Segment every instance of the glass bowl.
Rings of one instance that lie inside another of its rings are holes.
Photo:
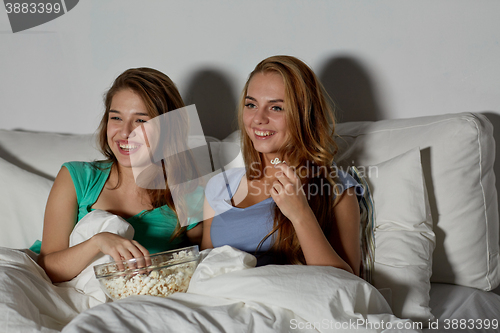
[[[95,275],[105,293],[114,300],[121,299],[133,295],[148,295],[166,297],[176,292],[186,292],[188,288],[191,278],[199,262],[199,251],[198,246],[192,246],[179,249],[157,253],[149,256],[131,259],[118,262],[114,261],[107,263],[94,266]]]

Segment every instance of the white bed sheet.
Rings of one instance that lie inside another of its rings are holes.
[[[206,258],[201,262],[192,279],[188,293],[175,294],[167,298],[148,296],[137,296],[89,308],[96,299],[68,287],[58,287],[52,285],[42,269],[24,252],[0,247],[0,329],[10,333],[21,332],[149,332],[159,331],[190,332],[234,332],[238,331],[257,332],[321,332],[338,331],[339,326],[365,332],[383,332],[389,322],[393,327],[412,324],[410,320],[399,319],[390,313],[389,305],[376,289],[364,281],[342,270],[331,267],[291,266],[270,266],[251,268],[256,259],[248,254],[226,246],[209,252]],[[370,322],[368,328],[361,325],[366,319]],[[409,332],[419,332],[419,330],[405,330]]]
[[[226,332],[245,331],[258,333],[287,331],[300,332],[350,330],[368,332],[382,332],[391,327],[414,327],[409,319],[400,319],[392,315],[390,306],[378,290],[363,280],[338,268],[294,265],[272,265],[255,268],[255,256],[227,246],[201,252],[203,257],[191,280],[188,292],[175,294],[167,298],[148,296],[137,296],[109,303],[89,266],[72,281],[54,286],[45,273],[29,255],[30,251],[18,251],[0,247],[0,329],[10,333],[42,332],[136,332],[174,331],[179,332],[201,331],[214,332]],[[70,237],[70,244],[74,245],[101,231],[115,232],[131,238],[129,224],[107,212],[94,211],[83,218],[77,225]],[[110,257],[100,256],[94,263],[110,260]]]
[[[500,332],[500,295],[490,292],[468,287],[447,284],[431,283],[430,306],[436,319],[430,323],[429,328],[422,330],[425,332],[432,332],[436,333],[443,332],[472,332],[476,333],[483,332]],[[495,329],[492,324],[493,320],[497,320],[499,326]],[[489,329],[484,328],[489,321],[490,325]]]
[[[390,326],[410,327],[411,321],[399,319],[390,313],[389,306],[381,294],[370,284],[342,270],[331,267],[319,267],[294,265],[268,266],[253,268],[255,257],[225,245],[207,252],[192,278],[188,292],[174,295],[167,298],[144,296],[130,297],[116,302],[103,304],[90,309],[79,315],[63,329],[63,333],[84,332],[152,332],[160,330],[170,332],[280,332],[343,331],[382,332]],[[366,325],[360,325],[365,320],[371,323]],[[407,332],[415,332],[419,330],[407,330]]]

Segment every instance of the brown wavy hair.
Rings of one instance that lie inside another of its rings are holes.
[[[99,147],[106,158],[105,162],[111,162],[116,166],[117,160],[108,143],[107,130],[112,99],[121,90],[130,89],[140,96],[146,107],[150,118],[154,118],[171,111],[184,107],[185,105],[180,94],[172,80],[162,72],[151,68],[133,68],[125,71],[116,78],[111,87],[104,95],[105,110],[98,129],[97,136]],[[169,180],[160,176],[161,181],[165,183],[165,189],[147,189],[148,196],[154,209],[167,205],[177,216],[177,225],[171,239],[172,240],[186,231],[186,227],[181,227],[179,221],[187,220],[187,204],[181,200],[177,202],[177,209],[174,203],[172,192],[168,185],[177,175],[174,170],[168,170]],[[175,133],[167,133],[167,140],[176,140],[175,144],[169,145],[177,147],[179,151],[183,151],[182,146],[187,143],[188,119],[181,117],[170,117],[169,121],[174,118],[177,124],[168,126],[169,129],[175,129]],[[191,153],[187,150],[185,154],[177,154],[175,158],[182,160],[177,162],[187,165],[195,165]],[[187,176],[182,174],[183,178],[195,179],[199,177],[193,168],[189,168],[193,174]],[[151,167],[163,169],[165,165],[163,161]],[[117,167],[118,175],[118,182],[115,188],[119,188],[121,176]]]
[[[264,166],[262,162],[262,155],[254,149],[253,144],[245,129],[243,121],[243,114],[249,83],[256,73],[278,73],[283,79],[285,91],[284,109],[287,127],[287,139],[278,152],[286,161],[288,166],[296,169],[303,184],[311,184],[304,187],[308,201],[325,235],[330,235],[334,221],[333,209],[337,192],[336,181],[336,170],[332,163],[338,149],[333,137],[335,126],[335,119],[332,105],[327,100],[327,94],[314,72],[303,62],[295,57],[281,55],[267,58],[260,62],[251,73],[244,87],[238,108],[238,121],[241,134],[242,155],[245,161],[247,180],[261,179],[264,174]],[[277,205],[274,205],[274,213],[273,230],[259,243],[259,248],[266,239],[272,236],[273,244],[270,250],[278,263],[305,264],[305,259],[292,223],[280,210]],[[324,195],[313,195],[307,191],[314,186],[320,188],[327,187],[328,189]]]

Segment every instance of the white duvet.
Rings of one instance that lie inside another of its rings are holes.
[[[378,291],[365,281],[342,270],[330,267],[298,266],[278,266],[272,265],[255,268],[255,258],[249,254],[226,246],[202,252],[203,258],[193,276],[187,293],[178,293],[166,298],[147,296],[133,296],[119,301],[102,303],[106,299],[95,280],[87,272],[71,282],[58,286],[52,285],[43,270],[24,252],[0,247],[0,332],[158,332],[295,332],[366,331],[373,332],[396,331],[415,332],[412,321],[399,319],[392,315],[389,305]]]

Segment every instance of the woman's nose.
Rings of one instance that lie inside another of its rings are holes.
[[[121,129],[121,134],[123,138],[131,138],[135,136],[136,135],[134,131],[135,127],[133,123],[129,122],[124,122],[124,123]]]
[[[268,118],[266,110],[260,109],[255,112],[253,120],[255,124],[265,124],[268,122]]]

